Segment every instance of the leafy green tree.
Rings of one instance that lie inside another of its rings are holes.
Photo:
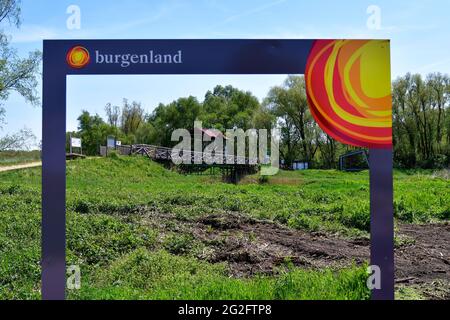
[[[121,128],[122,132],[126,135],[135,135],[136,132],[140,125],[144,122],[145,118],[145,111],[142,107],[140,103],[133,101],[130,104],[127,99],[123,99],[123,103],[121,119]]]
[[[270,108],[274,115],[278,118],[282,136],[281,138],[280,153],[286,164],[289,165],[298,158],[301,160],[311,162],[314,160],[319,144],[318,140],[323,133],[316,124],[310,112],[307,100],[305,82],[303,76],[289,76],[285,81],[283,85],[274,87],[270,90],[264,103]]]
[[[36,138],[30,129],[25,128],[15,133],[9,134],[0,138],[0,151],[9,151],[26,150],[30,150],[36,143]]]
[[[420,74],[408,74],[395,80],[392,87],[393,105],[394,160],[397,166],[409,168],[416,167],[422,167],[426,168],[448,166],[450,157],[448,118],[449,100],[450,102],[449,76],[437,73],[428,75],[425,81]]]
[[[435,111],[436,133],[436,149],[439,154],[445,151],[445,142],[444,138],[447,133],[447,137],[450,132],[445,128],[446,108],[448,109],[448,105],[450,100],[450,78],[448,75],[444,75],[440,73],[435,73],[427,75],[427,86],[429,87],[431,98],[431,103],[432,107]]]
[[[136,132],[135,138],[135,142],[137,143],[144,144],[153,144],[157,143],[158,139],[158,133],[154,126],[150,123],[148,122],[144,122],[144,123],[140,125]]]
[[[253,123],[253,127],[256,129],[265,129],[269,131],[270,130],[276,126],[276,117],[266,106],[262,105],[254,112],[252,121]]]
[[[328,169],[333,168],[337,168],[338,153],[342,148],[341,144],[335,140],[327,134],[322,134],[317,141],[319,149],[317,162],[319,167]]]
[[[198,120],[202,110],[202,106],[195,97],[190,96],[186,98],[180,98],[167,105],[161,104],[156,108],[149,118],[149,121],[152,125],[158,134],[156,136],[155,143],[164,146],[171,146],[174,144],[171,140],[171,135],[174,130],[182,128],[193,131],[194,121]]]
[[[117,129],[104,122],[102,118],[97,114],[92,116],[89,112],[83,111],[78,119],[79,123],[79,130],[77,134],[82,139],[83,151],[88,155],[97,155],[99,151],[100,146],[106,144],[106,140],[109,135],[114,135]]]
[[[15,49],[11,47],[7,35],[2,31],[0,31],[0,100],[6,100],[11,91],[16,91],[25,98],[25,100],[35,105],[39,104],[39,100],[36,89],[38,83],[37,78],[39,68],[41,60],[41,52],[36,50],[30,53],[27,58],[20,58]],[[20,1],[16,0],[0,0],[0,24],[8,24],[19,28],[21,21],[21,16]],[[0,117],[3,115],[0,111]],[[4,117],[4,109],[3,114]]]
[[[219,86],[214,87],[213,91],[208,91],[205,96],[205,99],[203,103],[203,112],[200,118],[204,123],[204,127],[213,128],[223,131],[236,127],[245,130],[253,128],[255,114],[260,108],[260,104],[257,98],[250,92],[246,92],[230,86]]]

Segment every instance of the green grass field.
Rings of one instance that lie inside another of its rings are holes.
[[[70,161],[67,165],[67,254],[68,264],[80,265],[82,273],[82,289],[67,292],[72,299],[366,299],[370,296],[365,284],[365,265],[343,268],[301,269],[292,265],[287,261],[270,275],[257,275],[249,277],[230,277],[228,264],[207,262],[201,255],[207,248],[192,235],[176,232],[176,224],[188,223],[202,217],[230,212],[244,216],[275,221],[294,229],[337,234],[343,237],[367,237],[369,228],[369,189],[367,172],[349,173],[310,170],[299,172],[281,172],[264,183],[258,183],[258,176],[247,177],[237,186],[220,182],[220,176],[197,175],[187,176],[168,170],[144,158],[136,157],[120,157]],[[0,299],[39,299],[40,266],[41,168],[0,173]],[[395,172],[395,218],[402,222],[423,223],[450,219],[450,187],[447,180],[429,172]],[[164,227],[146,222],[151,214],[174,216],[173,225],[165,231]]]

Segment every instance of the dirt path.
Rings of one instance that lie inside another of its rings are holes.
[[[196,241],[200,241],[207,249],[207,253],[200,258],[213,262],[228,262],[231,274],[237,277],[244,277],[254,275],[258,273],[272,274],[276,268],[290,262],[299,267],[308,268],[339,267],[349,266],[354,263],[361,264],[369,261],[370,243],[368,239],[362,239],[350,240],[322,233],[312,233],[300,230],[295,230],[267,221],[259,221],[232,214],[225,214],[209,216],[195,221],[180,221],[166,215],[157,215],[149,218],[161,228],[166,231],[168,225],[174,232],[191,234]],[[401,244],[397,246],[395,253],[396,265],[396,285],[419,286],[426,288],[435,285],[437,280],[443,288],[443,298],[450,298],[450,224],[410,225],[399,225],[396,236],[401,238]],[[438,298],[429,293],[431,298]]]
[[[0,165],[0,172],[3,172],[17,170],[21,169],[37,167],[42,165],[42,162],[38,161],[40,162],[32,162],[23,164],[19,164],[10,166],[6,166],[2,167]]]

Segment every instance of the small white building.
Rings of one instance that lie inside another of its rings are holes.
[[[295,170],[306,170],[310,167],[309,166],[308,162],[298,161],[294,161],[292,165],[292,169]]]

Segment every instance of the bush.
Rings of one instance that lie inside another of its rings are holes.
[[[108,158],[115,159],[119,159],[119,153],[115,150],[108,150],[107,155]]]

